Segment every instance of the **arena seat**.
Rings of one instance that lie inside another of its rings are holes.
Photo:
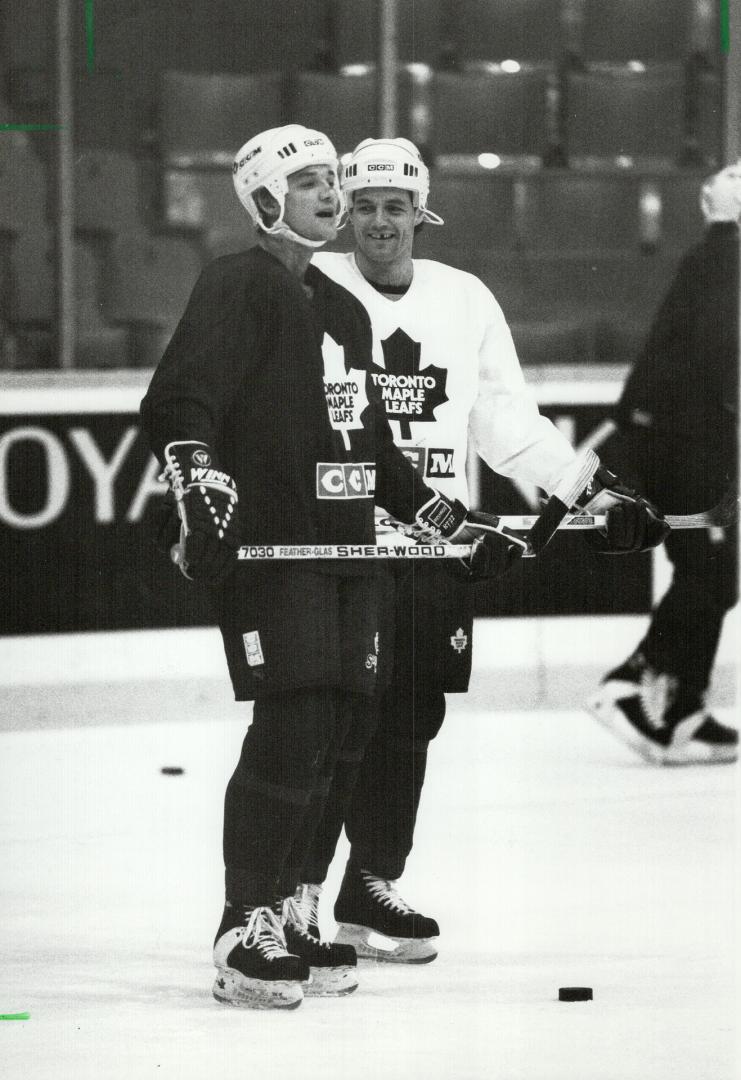
[[[75,157],[75,203],[76,223],[79,230],[103,234],[124,232],[133,233],[144,229],[140,220],[139,197],[139,174],[137,162],[131,155],[117,151],[95,150],[86,150]]]
[[[579,173],[557,170],[544,170],[537,174],[523,176],[517,183],[517,228],[524,249],[528,251],[553,251],[638,249],[639,241],[639,222],[638,183],[633,175],[614,170],[609,173]]]
[[[108,321],[116,323],[143,323],[171,330],[180,318],[201,269],[201,261],[197,252],[189,242],[177,238],[159,237],[119,236],[112,243],[103,273],[103,292],[104,310]]]
[[[26,230],[43,228],[47,215],[46,185],[43,165],[27,147],[22,133],[8,132],[0,136],[0,232],[16,233]],[[15,138],[16,134],[20,134],[22,138]]]
[[[675,163],[681,155],[683,142],[684,80],[682,69],[676,65],[622,65],[600,64],[591,66],[588,70],[568,73],[565,94],[565,132],[568,157],[572,165],[591,159],[619,160],[628,165],[636,163]]]
[[[652,185],[658,193],[661,207],[660,228],[658,242],[662,250],[682,251],[701,239],[704,229],[704,224],[700,206],[700,191],[706,172],[693,171],[687,174],[677,172],[670,174],[660,174],[652,181]]]
[[[691,7],[694,0],[675,0],[669,5],[666,0],[584,0],[581,37],[581,55],[586,60],[601,60],[624,61],[631,60],[681,62],[689,55],[691,44]]]
[[[476,64],[459,73],[436,71],[433,76],[431,92],[432,104],[432,141],[436,155],[476,155],[490,153],[502,156],[541,156],[546,148],[547,75],[542,69],[536,68],[510,72],[495,64]]]
[[[162,175],[162,204],[165,223],[168,227],[187,230],[205,230],[217,227],[229,227],[238,233],[252,230],[247,213],[239,202],[233,187],[231,171],[225,169],[203,170],[186,170],[166,169]]]
[[[431,209],[443,218],[445,226],[426,225],[415,242],[415,255],[444,258],[446,249],[511,249],[516,242],[513,191],[515,182],[512,175],[488,170],[481,170],[473,175],[455,175],[433,172],[431,179],[431,191],[428,202]]]
[[[456,12],[455,26],[456,58],[463,62],[482,60],[500,62],[506,60],[529,61],[556,61],[561,51],[561,0],[460,0],[455,6]]]
[[[567,253],[542,254],[528,258],[526,271],[533,309],[544,316],[580,318],[594,327],[594,361],[599,362],[631,362],[645,338],[652,319],[671,280],[677,261],[676,254],[608,254],[596,252],[591,254]]]
[[[378,6],[365,0],[344,0],[331,5],[329,35],[334,43],[333,58],[338,67],[371,63],[378,57]],[[437,63],[445,37],[446,0],[415,0],[399,19],[396,45],[399,63],[422,63],[432,65]]]
[[[288,111],[293,121],[327,133],[331,138],[339,154],[351,151],[363,138],[378,136],[377,77],[372,65],[362,65],[337,73],[311,72],[296,72],[290,82]],[[408,110],[401,106],[399,135],[408,135]]]
[[[56,305],[56,285],[52,234],[43,228],[21,234],[14,243],[11,255],[12,289],[11,320],[18,335],[21,367],[52,366],[54,354],[53,339],[57,316]],[[101,260],[90,246],[79,242],[75,247],[76,340],[75,366],[90,368],[120,368],[128,365],[127,328],[107,324],[102,314],[101,299]]]
[[[262,72],[245,75],[208,75],[168,70],[163,74],[159,105],[160,110],[159,123],[161,157],[164,164],[171,167],[189,168],[231,165],[236,152],[253,133],[282,124],[283,111],[283,74],[279,71]]]

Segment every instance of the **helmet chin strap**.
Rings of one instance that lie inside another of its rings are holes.
[[[283,221],[279,220],[269,227],[263,226],[266,233],[272,236],[283,237],[299,244],[314,249],[322,248],[329,241],[323,240],[311,240],[298,234]]]

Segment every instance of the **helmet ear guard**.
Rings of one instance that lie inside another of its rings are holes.
[[[443,220],[426,206],[429,192],[429,172],[416,147],[410,140],[403,138],[391,139],[367,139],[361,142],[343,163],[341,187],[347,203],[351,204],[350,196],[363,188],[380,188],[387,187],[410,191],[415,208],[419,210],[423,221],[438,225],[444,224]]]
[[[294,124],[267,130],[255,136],[242,146],[235,156],[232,168],[234,186],[238,199],[249,215],[254,225],[269,235],[282,235],[309,247],[322,247],[326,241],[313,241],[298,235],[284,222],[285,198],[288,191],[288,176],[314,165],[327,165],[337,173],[338,164],[336,150],[326,134]],[[279,210],[277,220],[268,226],[255,198],[256,192],[264,188],[275,198]],[[338,179],[334,187],[340,202],[336,222],[342,217],[343,201]]]

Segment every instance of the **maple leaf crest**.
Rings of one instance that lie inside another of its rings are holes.
[[[447,370],[431,365],[420,369],[421,344],[410,338],[401,328],[397,328],[392,335],[381,342],[384,358],[385,368],[372,364],[370,370],[373,383],[380,392],[388,420],[400,423],[401,437],[406,440],[411,439],[411,424],[434,422],[434,409],[448,401],[446,393]]]
[[[331,426],[335,430],[341,432],[345,449],[350,450],[350,440],[349,431],[363,428],[361,415],[369,404],[366,389],[366,374],[363,370],[352,368],[346,369],[344,348],[336,342],[329,334],[325,333],[322,344],[322,350],[324,365],[324,387]]]

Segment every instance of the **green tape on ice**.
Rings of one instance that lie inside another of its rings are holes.
[[[0,1020],[10,1021],[17,1020],[26,1020],[30,1019],[30,1013],[26,1012],[20,1012],[22,1013],[0,1014]]]

